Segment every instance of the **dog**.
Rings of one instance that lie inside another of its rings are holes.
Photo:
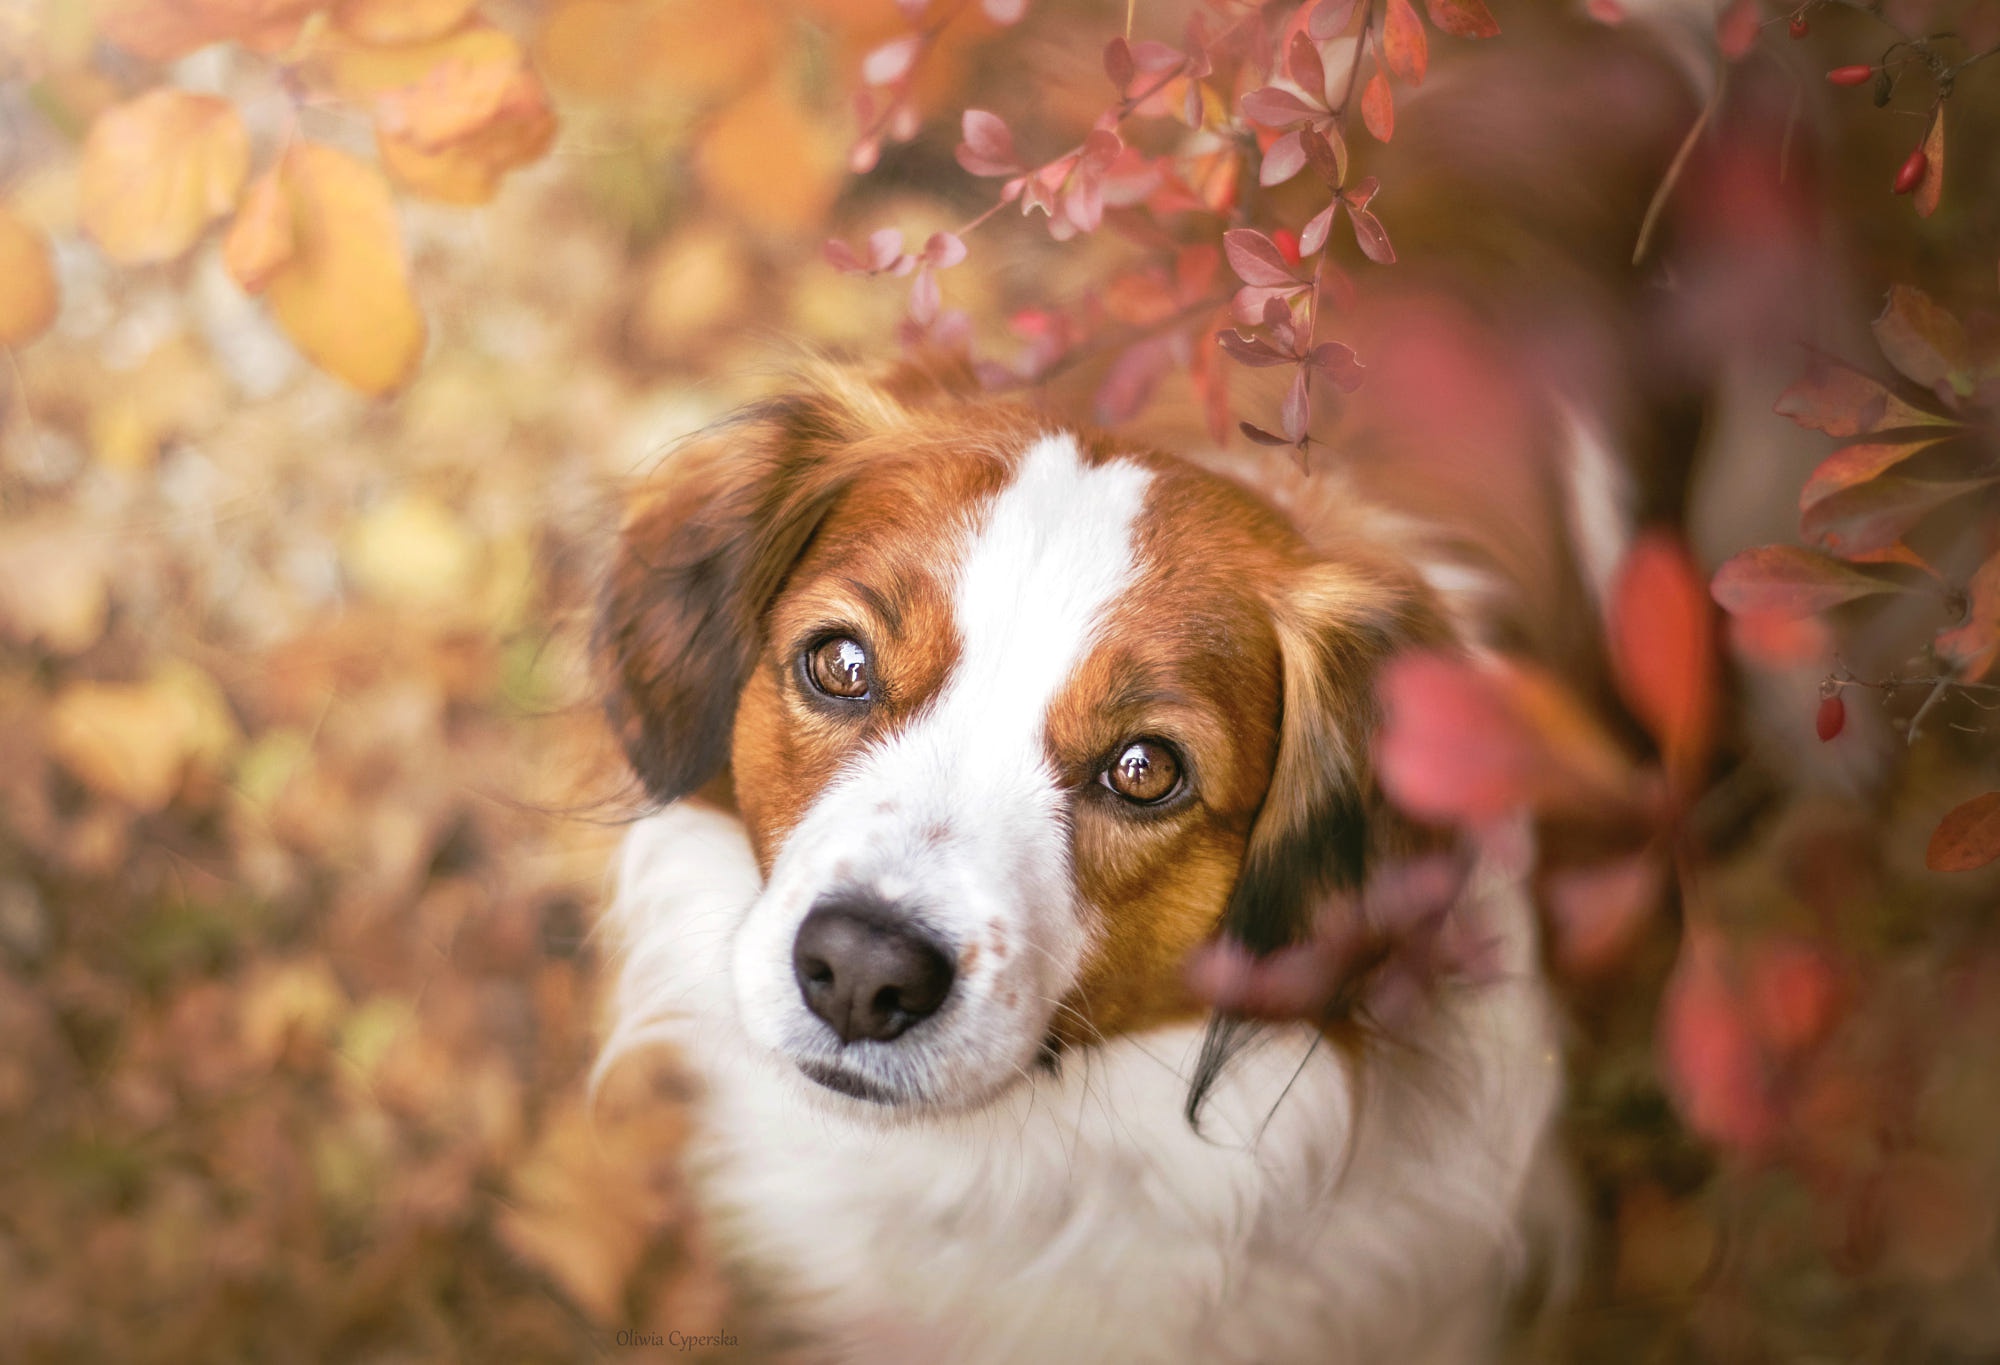
[[[1462,1362],[1489,1358],[1512,1296],[1534,1267],[1562,1072],[1522,857],[1488,849],[1471,867],[1452,915],[1484,944],[1491,968],[1388,1041],[1303,1022],[1252,1024],[1206,1010],[1188,990],[1188,956],[1218,936],[1257,954],[1299,940],[1321,908],[1363,886],[1371,869],[1439,843],[1385,804],[1370,770],[1375,677],[1397,650],[1465,643],[1447,575],[1408,547],[1395,519],[1320,491],[1311,534],[1217,471],[999,402],[820,365],[782,396],[694,438],[645,486],[629,513],[602,591],[597,638],[610,723],[655,808],[628,830],[606,925],[621,957],[601,1067],[648,1043],[675,1045],[701,1080],[700,1188],[716,1227],[812,1359],[882,1362]]]

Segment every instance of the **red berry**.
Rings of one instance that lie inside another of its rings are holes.
[[[1893,184],[1894,193],[1900,195],[1909,194],[1921,184],[1928,170],[1928,159],[1925,151],[1920,148],[1913,152],[1898,171]]]
[[[1821,700],[1816,719],[1816,729],[1819,739],[1824,742],[1833,740],[1843,731],[1845,720],[1844,699],[1836,693]]]
[[[1802,39],[1806,37],[1809,31],[1808,22],[1803,12],[1794,13],[1790,21],[1789,28],[1790,36],[1794,39]]]
[[[1874,76],[1874,68],[1866,65],[1850,65],[1829,70],[1826,78],[1831,83],[1840,86],[1857,86],[1867,83]]]

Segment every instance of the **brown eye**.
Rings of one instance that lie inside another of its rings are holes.
[[[807,675],[813,686],[825,695],[840,699],[857,700],[866,698],[870,692],[871,678],[867,653],[857,641],[847,637],[837,637],[823,642],[808,651],[805,661]]]
[[[1103,782],[1121,796],[1137,804],[1152,804],[1163,800],[1177,790],[1180,780],[1180,768],[1176,757],[1165,745],[1149,740],[1139,740],[1126,745],[1116,756],[1103,774]]]

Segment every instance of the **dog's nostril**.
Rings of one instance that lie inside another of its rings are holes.
[[[950,992],[954,974],[951,959],[928,935],[898,915],[893,908],[874,901],[836,900],[821,903],[805,918],[794,944],[794,968],[803,999],[815,1014],[829,1024],[844,1042],[893,1039],[938,1010]]]

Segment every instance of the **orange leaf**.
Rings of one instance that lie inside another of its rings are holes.
[[[223,243],[223,261],[229,272],[246,291],[254,294],[263,292],[275,272],[292,259],[296,246],[290,201],[275,170],[262,175],[248,190]]]
[[[1385,717],[1375,748],[1384,788],[1400,807],[1423,818],[1477,823],[1523,808],[1601,811],[1636,801],[1635,772],[1619,749],[1575,699],[1549,676],[1510,662],[1481,665],[1444,655],[1420,653],[1397,658],[1385,672],[1380,688]]]
[[[1944,115],[1941,104],[1933,117],[1924,145],[1927,160],[1925,172],[1914,193],[1914,206],[1919,216],[1927,218],[1935,212],[1940,202],[1945,160]]]
[[[451,32],[467,19],[477,7],[478,0],[334,0],[332,21],[344,31],[365,42],[386,45],[404,44],[428,40]]]
[[[1818,502],[1842,490],[1867,482],[1940,441],[1944,437],[1929,437],[1912,441],[1885,443],[1867,443],[1848,447],[1836,452],[1816,467],[1801,490],[1800,507],[1802,515]]]
[[[1427,11],[1432,23],[1442,32],[1458,37],[1479,39],[1497,36],[1501,29],[1483,0],[1426,0]]]
[[[1974,682],[1985,676],[2000,653],[2000,554],[1983,562],[1967,585],[1967,603],[1964,622],[1954,629],[1938,634],[1934,643],[1937,654],[1952,665],[1961,681]]]
[[[1414,86],[1421,84],[1426,74],[1428,61],[1427,38],[1424,28],[1409,0],[1389,0],[1383,30],[1383,49],[1385,58],[1390,68]]]
[[[1665,863],[1655,850],[1649,849],[1604,863],[1550,871],[1541,886],[1554,931],[1556,960],[1565,972],[1587,977],[1607,971],[1623,961],[1659,906],[1665,881]]]
[[[1853,561],[1879,561],[1879,556],[1894,552],[1902,537],[1934,510],[1993,484],[1994,479],[1943,481],[1916,480],[1887,476],[1833,494],[1812,505],[1801,518],[1800,535],[1820,549]],[[1894,557],[1907,563],[1907,547]]]
[[[209,223],[233,209],[248,171],[250,142],[232,104],[215,97],[161,87],[103,113],[94,122],[84,148],[80,173],[79,210],[83,226],[115,261],[131,264],[169,260],[181,255],[197,241]]]
[[[695,169],[708,195],[739,218],[771,231],[805,232],[817,227],[830,207],[845,175],[847,146],[839,122],[802,107],[784,82],[773,78],[727,106],[706,131],[695,153]]]
[[[1684,794],[1699,782],[1712,740],[1716,697],[1714,620],[1701,577],[1684,548],[1671,537],[1655,534],[1641,538],[1627,556],[1613,588],[1609,632],[1614,673],[1622,695],[1658,743],[1669,775]]]
[[[324,5],[325,0],[93,0],[97,30],[106,40],[143,59],[158,62],[171,62],[201,47],[220,41],[237,41],[261,51],[270,51],[294,39],[307,16]]]
[[[17,346],[33,340],[52,324],[58,309],[58,288],[46,241],[41,234],[0,205],[0,346]]]
[[[1969,342],[1962,322],[1919,289],[1899,284],[1890,289],[1884,309],[1872,325],[1878,345],[1897,370],[1918,384],[1933,388],[1946,383],[1962,397],[1972,392]]]
[[[1780,1056],[1794,1056],[1817,1045],[1836,1024],[1844,993],[1840,975],[1824,953],[1811,943],[1791,938],[1773,938],[1754,945],[1747,964],[1746,983],[1754,1026],[1762,1042]]]
[[[1933,833],[1926,850],[1926,865],[1931,871],[1950,872],[1975,870],[2000,858],[2000,792],[1988,792],[1958,806],[1946,815]]]
[[[482,203],[492,198],[505,172],[541,157],[553,140],[556,125],[541,85],[517,48],[502,57],[477,62],[454,56],[435,64],[415,86],[382,95],[378,108],[378,146],[384,165],[404,185],[425,197],[457,204]]]
[[[534,40],[537,64],[557,87],[609,102],[660,99],[697,103],[740,88],[750,78],[770,66],[784,39],[775,8],[761,5],[732,6],[727,22],[717,22],[714,7],[705,0],[570,0],[552,11]],[[837,20],[827,27],[846,40],[864,41],[850,20]],[[943,42],[954,42],[951,33],[969,26],[954,24]],[[894,29],[883,29],[878,36],[889,37]]]
[[[289,207],[294,251],[265,276],[265,295],[280,325],[313,362],[365,393],[382,394],[405,383],[421,357],[426,328],[410,292],[393,198],[380,172],[346,153],[319,143],[297,143],[280,162],[275,173]]]
[[[1802,426],[1841,438],[1869,435],[1886,430],[1929,425],[1956,425],[1951,419],[1920,409],[1898,397],[1875,379],[1839,363],[1821,361],[1814,364],[1805,377],[1790,386],[1780,397],[1773,410]]]
[[[1365,86],[1362,98],[1362,111],[1364,122],[1370,133],[1383,143],[1391,140],[1394,129],[1394,97],[1384,71],[1378,67]]]
[[[1752,1030],[1743,997],[1726,973],[1722,940],[1713,928],[1690,924],[1680,958],[1663,998],[1659,1037],[1666,1080],[1691,1128],[1701,1136],[1728,1146],[1754,1151],[1767,1145],[1778,1133],[1778,1114],[1770,1092],[1765,1059]]]
[[[1766,614],[1806,617],[1862,597],[1900,590],[1897,583],[1814,552],[1792,546],[1764,546],[1742,552],[1722,564],[1712,579],[1710,590],[1715,601],[1732,614]]]

